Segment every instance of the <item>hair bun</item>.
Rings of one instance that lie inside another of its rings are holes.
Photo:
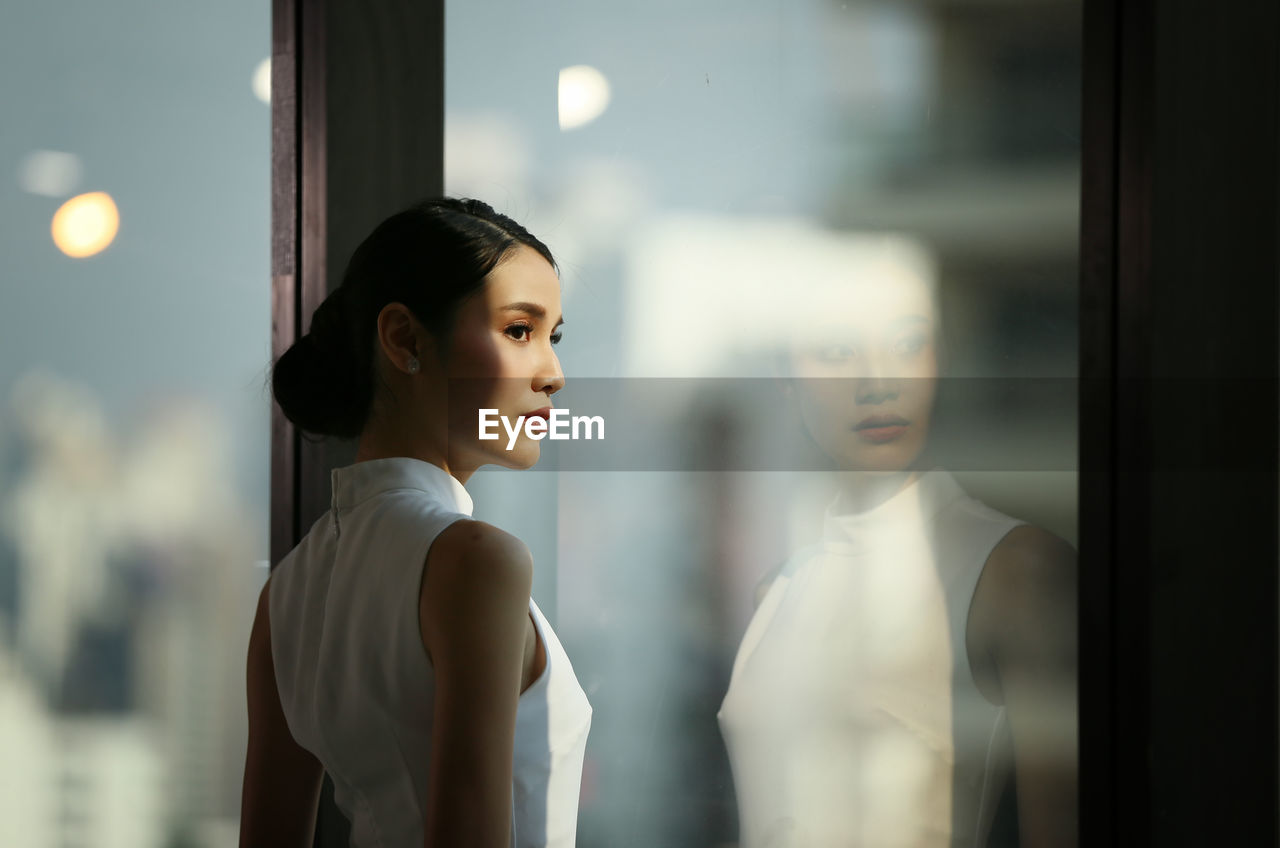
[[[358,387],[351,370],[352,364],[344,353],[313,333],[307,333],[286,351],[275,364],[272,375],[273,394],[285,415],[295,426],[309,433],[352,439],[359,434],[361,422],[353,421],[351,413]]]

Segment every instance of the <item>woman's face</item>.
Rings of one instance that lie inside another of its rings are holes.
[[[899,471],[909,466],[920,455],[927,439],[938,374],[936,309],[928,285],[922,280],[901,276],[893,282],[854,282],[840,313],[813,317],[804,339],[791,345],[790,364],[803,420],[814,440],[841,470],[874,471]]]
[[[552,266],[534,249],[520,244],[488,276],[484,287],[461,304],[450,340],[448,367],[449,453],[451,460],[474,466],[494,464],[512,468],[527,468],[538,462],[541,442],[526,435],[522,426],[511,450],[506,449],[511,437],[500,422],[488,432],[498,432],[498,439],[480,440],[479,411],[494,408],[514,426],[519,418],[552,407],[551,397],[565,382],[553,345],[559,341],[561,316],[560,282]]]

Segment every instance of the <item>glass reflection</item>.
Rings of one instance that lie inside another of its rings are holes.
[[[802,400],[820,426],[824,385],[849,379],[826,358],[860,341],[848,328],[861,322],[865,295],[843,290],[849,281],[914,274],[943,315],[933,328],[939,370],[927,421],[911,418],[924,450],[897,479],[941,465],[965,491],[1001,512],[1075,540],[1074,403],[1031,403],[1011,389],[1076,375],[1080,3],[1076,0],[1016,4],[966,0],[926,4],[886,0],[637,4],[496,2],[446,5],[446,191],[487,198],[541,233],[563,261],[563,300],[574,322],[560,356],[570,373],[565,404],[584,412],[619,397],[644,414],[643,437],[626,442],[621,419],[611,415],[602,464],[541,465],[534,478],[546,496],[531,499],[513,494],[502,475],[479,474],[469,486],[493,522],[517,532],[535,551],[535,586],[596,709],[585,764],[578,833],[580,845],[729,848],[753,837],[738,826],[744,810],[717,719],[760,578],[819,533],[829,498],[810,468],[837,467],[802,421]],[[563,73],[584,64],[608,81],[604,109],[589,122],[568,127]],[[826,351],[791,350],[786,339],[816,337],[828,331]],[[991,843],[1018,823],[997,814]],[[775,375],[785,364],[793,394],[782,396]]]
[[[910,242],[884,237],[859,247],[865,258],[852,271],[833,266],[815,277],[839,281],[840,301],[814,299],[812,309],[791,316],[798,331],[780,354],[788,397],[829,465],[835,493],[822,516],[820,541],[797,551],[758,588],[756,611],[742,639],[719,717],[734,773],[743,846],[978,846],[1019,829],[1026,845],[1075,845],[1075,700],[1074,551],[1063,539],[970,497],[945,468],[933,464],[927,448],[941,370],[939,302],[935,280]],[[1013,778],[1017,827],[996,813]]]

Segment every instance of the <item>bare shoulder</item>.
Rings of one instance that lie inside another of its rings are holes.
[[[1067,541],[1036,525],[1024,524],[1016,527],[1004,536],[989,555],[981,580],[987,589],[1010,601],[1028,601],[1045,594],[1056,597],[1068,590],[1074,595],[1076,580],[1076,551]]]
[[[261,589],[257,605],[257,614],[261,616],[269,616],[271,580],[270,574]]]
[[[249,678],[248,683],[251,690],[269,686],[275,688],[274,662],[271,641],[270,604],[271,580],[270,575],[261,589],[249,637],[247,656]]]
[[[469,519],[454,522],[439,534],[429,549],[426,563],[429,580],[432,573],[447,582],[479,580],[498,587],[510,583],[519,584],[531,578],[533,562],[529,549],[519,538],[486,522]]]
[[[1069,668],[1074,662],[1076,635],[1077,561],[1075,549],[1059,536],[1034,525],[1019,525],[1004,536],[989,555],[973,595],[967,629],[967,640],[978,686],[992,698],[1000,699],[998,682],[1019,666],[1045,670]]]
[[[267,580],[260,591],[250,635],[249,646],[250,655],[262,655],[264,651],[269,659],[270,645],[270,599],[271,579],[269,575]]]
[[[269,576],[260,593],[248,642],[246,671],[247,703],[251,729],[269,725],[279,711],[271,638],[271,627],[269,618],[271,581]]]
[[[754,606],[758,609],[780,577],[790,577],[796,570],[808,562],[821,551],[821,546],[817,544],[808,544],[792,552],[790,556],[777,563],[757,582],[754,592]]]
[[[753,598],[754,608],[758,609],[763,602],[775,582],[782,572],[786,563],[784,561],[771,568],[757,583],[754,589]]]
[[[533,561],[529,549],[520,539],[490,524],[470,519],[456,521],[440,533],[432,544],[425,560],[419,599],[421,632],[428,655],[434,657],[436,648],[443,648],[447,642],[465,638],[475,623],[482,623],[500,630],[510,624],[523,639],[523,621],[527,614],[532,583]]]

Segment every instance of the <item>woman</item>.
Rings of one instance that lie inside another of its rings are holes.
[[[940,369],[937,299],[928,273],[906,273],[912,263],[893,259],[902,247],[887,239],[878,248],[885,272],[841,283],[848,308],[829,303],[806,325],[805,339],[788,351],[789,386],[809,435],[835,471],[837,493],[823,516],[822,542],[795,553],[757,594],[757,608],[740,645],[720,717],[737,788],[743,846],[949,848],[997,844],[992,828],[1002,791],[1012,778],[1022,848],[1075,845],[1075,559],[1069,544],[1041,529],[993,510],[965,493],[948,473],[924,460]]]
[[[484,463],[526,469],[539,458],[539,442],[522,433],[515,443],[479,438],[478,409],[494,409],[511,421],[548,415],[552,397],[565,383],[553,345],[560,340],[561,307],[558,275],[549,249],[514,221],[475,199],[425,201],[384,221],[355,251],[340,285],[316,311],[309,331],[273,367],[273,393],[287,417],[305,432],[360,439],[354,464],[332,470],[332,507],[275,569],[260,596],[248,656],[249,743],[244,777],[241,846],[310,847],[323,771],[331,775],[336,803],[351,822],[354,846],[573,846],[578,794],[591,709],[558,640],[530,594],[533,563],[526,545],[496,527],[470,518],[473,503],[463,484]]]

